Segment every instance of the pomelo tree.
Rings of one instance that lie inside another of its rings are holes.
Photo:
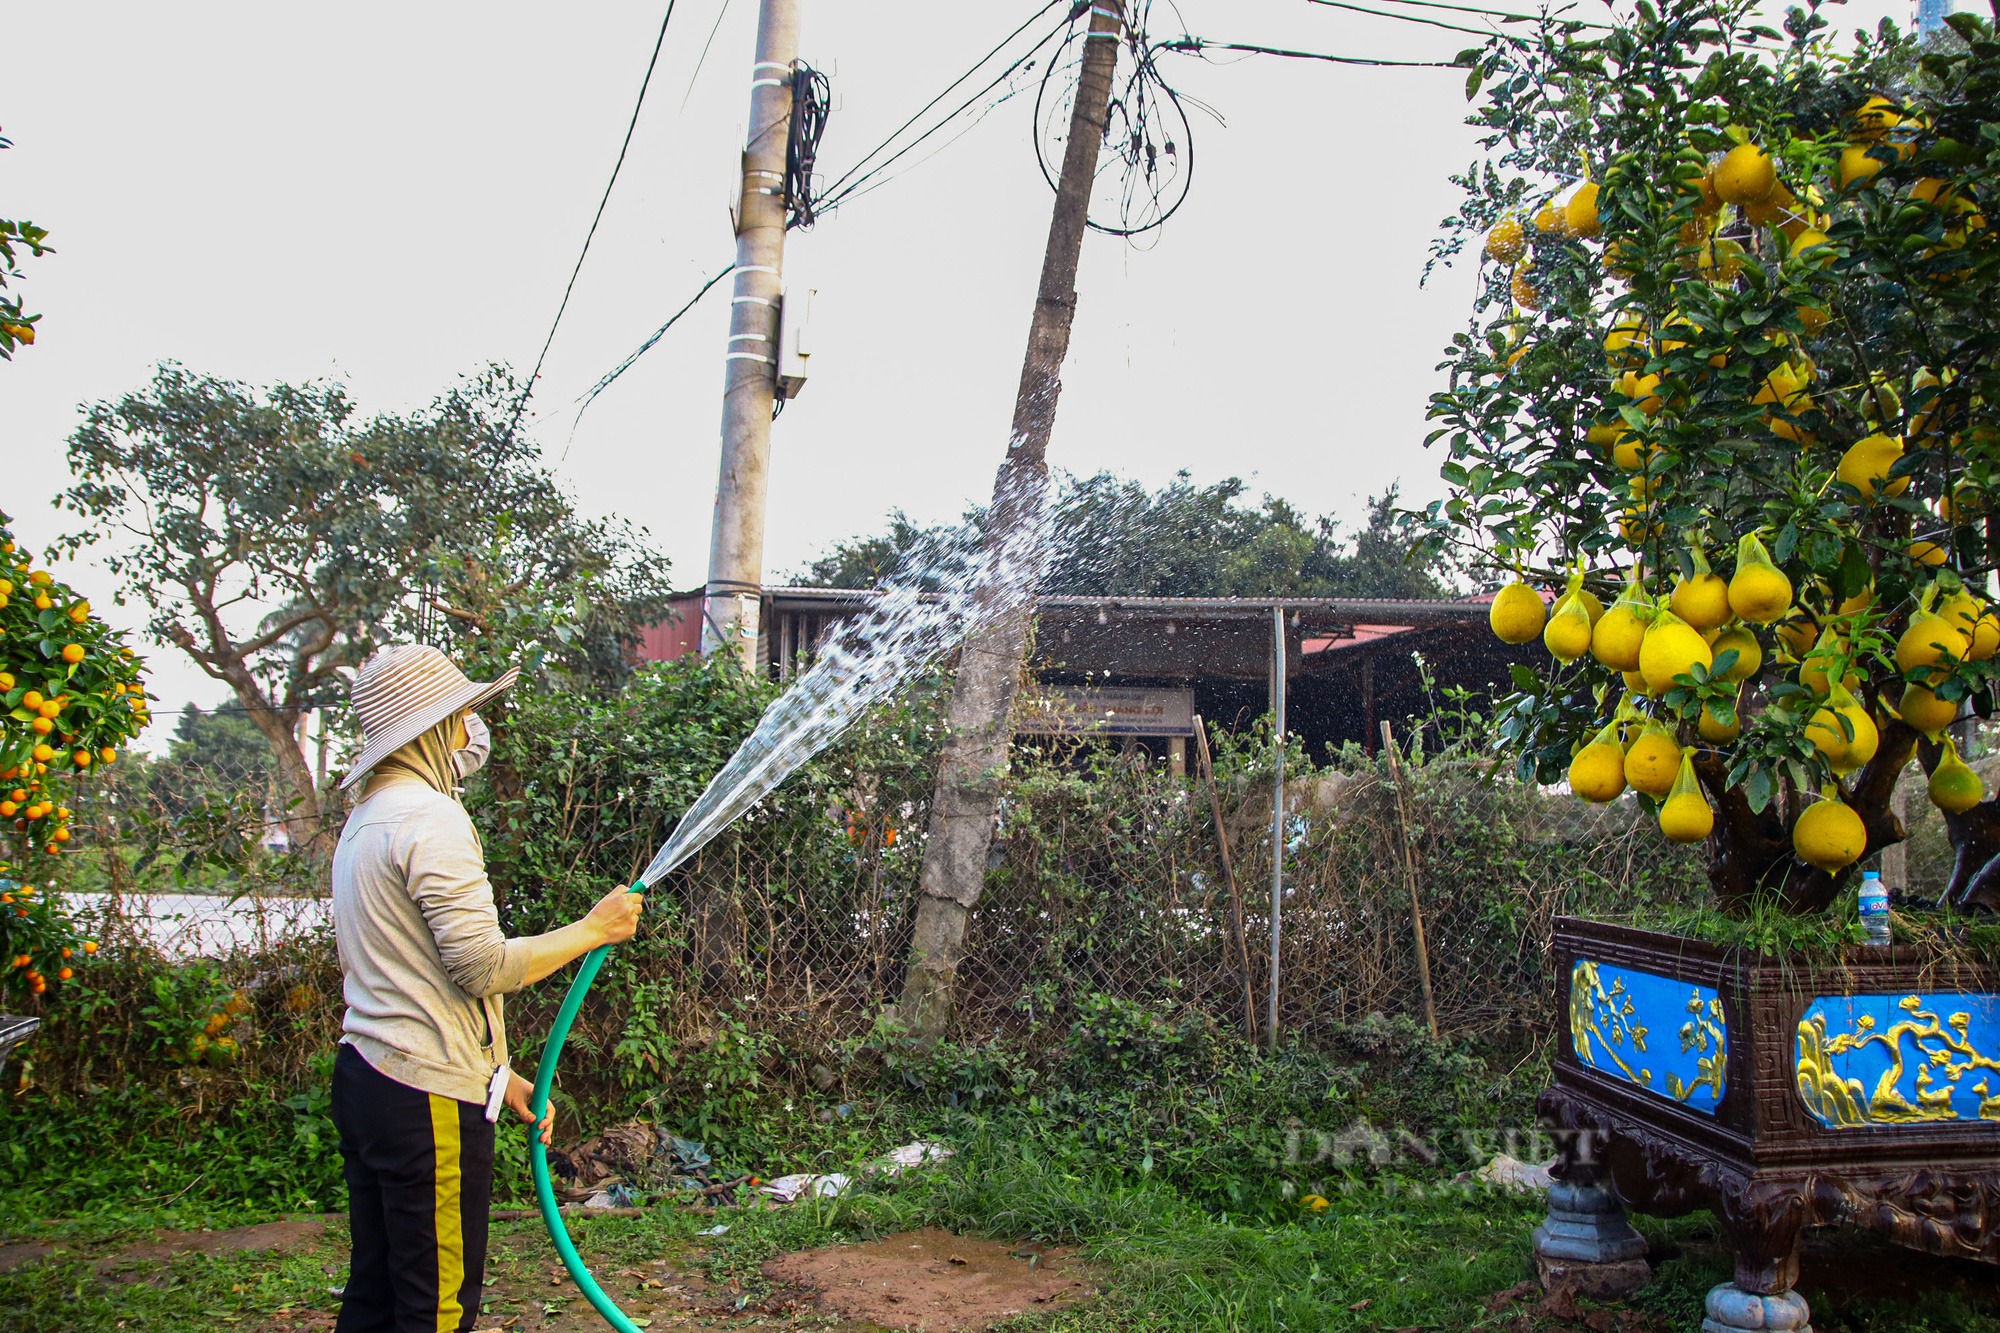
[[[7,514],[0,512],[0,991],[0,995],[41,994],[52,976],[65,977],[77,954],[95,948],[82,940],[46,884],[52,860],[73,844],[71,800],[74,784],[106,769],[150,721],[137,658],[117,632],[93,615],[88,600],[35,562],[13,539]]]
[[[1922,762],[1958,855],[1950,896],[2000,907],[2000,812],[1955,750],[1953,723],[1994,710],[2000,623],[1986,601],[2000,548],[1993,484],[2000,462],[2000,250],[1987,223],[2000,177],[2000,48],[1991,21],[1953,15],[1953,39],[1922,49],[1887,26],[1837,49],[1817,8],[1790,10],[1782,32],[1757,25],[1750,3],[1640,3],[1609,30],[1557,23],[1468,55],[1487,157],[1461,179],[1469,197],[1439,252],[1479,244],[1482,281],[1474,323],[1450,348],[1450,387],[1432,400],[1450,495],[1432,508],[1433,540],[1514,574],[1492,609],[1495,632],[1516,643],[1540,637],[1551,655],[1542,670],[1519,669],[1501,724],[1525,775],[1603,802],[1637,787],[1673,838],[1709,844],[1712,883],[1727,908],[1764,894],[1796,913],[1827,908],[1854,864],[1905,836],[1890,797],[1913,756]]]

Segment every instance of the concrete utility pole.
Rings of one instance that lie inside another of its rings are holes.
[[[948,733],[930,813],[915,924],[899,1014],[927,1042],[943,1037],[953,1014],[956,979],[969,917],[980,895],[1011,741],[1011,710],[1025,654],[1032,615],[1032,589],[999,587],[987,591],[1006,605],[963,649],[948,716]],[[1039,522],[1047,474],[1045,455],[1054,420],[1075,305],[1075,281],[1100,146],[1107,130],[1108,107],[1123,19],[1123,0],[1094,0],[1091,17],[1017,398],[1008,452],[997,477],[986,540],[990,551],[1018,540]]]
[[[740,653],[747,668],[755,668],[759,632],[769,454],[778,350],[780,278],[786,223],[786,165],[793,107],[793,72],[799,36],[799,0],[762,0],[736,221],[737,251],[731,325],[726,359],[720,469],[712,531],[710,563],[703,604],[702,652],[727,648]]]

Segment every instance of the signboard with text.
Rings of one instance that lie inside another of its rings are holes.
[[[1078,687],[1050,686],[1021,697],[1016,706],[1015,729],[1018,734],[1043,735],[1187,736],[1193,734],[1194,694],[1191,689],[1132,687]]]

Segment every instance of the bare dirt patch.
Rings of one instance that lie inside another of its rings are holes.
[[[941,1230],[927,1229],[869,1242],[782,1255],[766,1264],[762,1272],[775,1283],[806,1291],[823,1312],[912,1333],[972,1333],[1009,1317],[1057,1308],[1092,1293],[1088,1275],[1070,1251],[954,1236]]]
[[[162,1232],[151,1241],[127,1245],[105,1262],[166,1260],[185,1253],[256,1252],[285,1249],[317,1241],[324,1236],[324,1223],[317,1218],[283,1220],[217,1231],[187,1232]]]

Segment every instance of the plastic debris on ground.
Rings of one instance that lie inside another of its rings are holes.
[[[720,1236],[727,1233],[730,1229],[728,1225],[724,1224],[719,1224],[715,1226],[695,1233],[700,1236]]]
[[[872,1167],[877,1173],[890,1176],[898,1175],[907,1169],[943,1161],[954,1155],[954,1150],[945,1145],[918,1141],[898,1147],[875,1162]]]
[[[794,1174],[775,1179],[760,1186],[761,1191],[779,1202],[788,1203],[803,1197],[835,1197],[847,1191],[854,1184],[851,1176],[838,1173],[823,1174]]]
[[[1537,1165],[1520,1161],[1504,1153],[1497,1153],[1488,1163],[1474,1171],[1460,1174],[1456,1179],[1459,1183],[1477,1183],[1522,1192],[1547,1190],[1552,1183],[1551,1169],[1556,1161]]]

